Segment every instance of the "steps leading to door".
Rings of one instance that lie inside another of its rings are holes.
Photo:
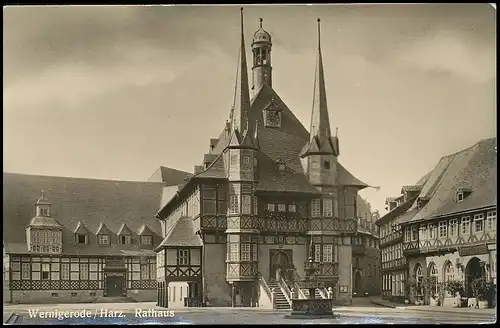
[[[267,283],[270,289],[275,289],[276,307],[276,309],[290,309],[290,305],[285,296],[282,292],[280,287],[278,283],[273,281],[270,281]]]

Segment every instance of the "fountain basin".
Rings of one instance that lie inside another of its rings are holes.
[[[328,299],[292,299],[292,311],[289,315],[285,315],[285,319],[317,319],[334,318],[335,316],[333,312],[332,305],[332,300]]]

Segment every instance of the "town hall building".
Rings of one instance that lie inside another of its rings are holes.
[[[358,192],[368,186],[350,173],[339,161],[339,138],[331,132],[320,39],[320,22],[318,18],[318,45],[310,128],[306,129],[275,91],[272,82],[272,37],[263,27],[262,18],[252,41],[251,79],[248,75],[242,11],[241,16],[241,38],[234,103],[223,129],[217,138],[210,138],[201,165],[195,167],[193,176],[183,185],[169,187],[170,198],[164,194],[165,204],[157,213],[162,225],[163,242],[156,248],[158,269],[158,305],[166,307],[178,302],[181,288],[187,295],[187,302],[203,302],[212,306],[271,306],[275,308],[289,308],[291,288],[295,289],[302,298],[307,291],[299,290],[297,282],[305,278],[304,265],[311,246],[314,259],[321,266],[318,275],[326,288],[332,288],[337,304],[351,303],[353,282],[352,259],[352,238],[357,232],[356,203]],[[272,289],[277,304],[271,304]]]

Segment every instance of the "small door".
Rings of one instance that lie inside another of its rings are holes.
[[[111,277],[107,277],[107,296],[111,297],[118,296],[122,296],[123,288],[123,277],[117,276],[113,276]]]

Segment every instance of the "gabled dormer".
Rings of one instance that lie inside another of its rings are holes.
[[[460,202],[464,201],[466,197],[467,197],[473,192],[472,188],[468,187],[461,187],[457,189],[455,196],[455,200],[456,202]]]
[[[154,234],[150,228],[145,224],[143,224],[138,233],[139,239],[139,245],[145,247],[149,247],[153,246],[153,238]]]
[[[31,219],[30,223],[26,228],[26,238],[29,251],[35,253],[51,253],[60,254],[62,251],[62,226],[55,219],[51,217],[51,204],[45,196],[43,190],[41,196],[37,201],[35,205],[35,216]]]
[[[418,197],[417,200],[417,209],[421,209],[421,208],[425,207],[425,206],[429,201],[429,197],[424,196],[422,197]]]
[[[74,231],[75,239],[75,243],[78,244],[88,244],[89,242],[89,238],[90,232],[84,225],[81,221],[79,221]]]
[[[286,163],[283,159],[279,159],[277,162],[277,167],[276,167],[278,172],[285,173],[286,171]]]
[[[404,202],[414,197],[422,190],[422,186],[420,185],[405,185],[407,186],[403,186],[401,190],[401,194],[404,195]]]
[[[121,245],[130,245],[132,242],[132,232],[124,222],[117,233],[118,239],[118,243]]]
[[[385,202],[385,206],[386,210],[390,211],[394,210],[397,206],[397,204],[396,197],[387,197]]]
[[[107,246],[111,245],[111,237],[113,233],[112,232],[104,223],[100,222],[100,224],[96,232],[97,239],[98,245],[103,246]]]

